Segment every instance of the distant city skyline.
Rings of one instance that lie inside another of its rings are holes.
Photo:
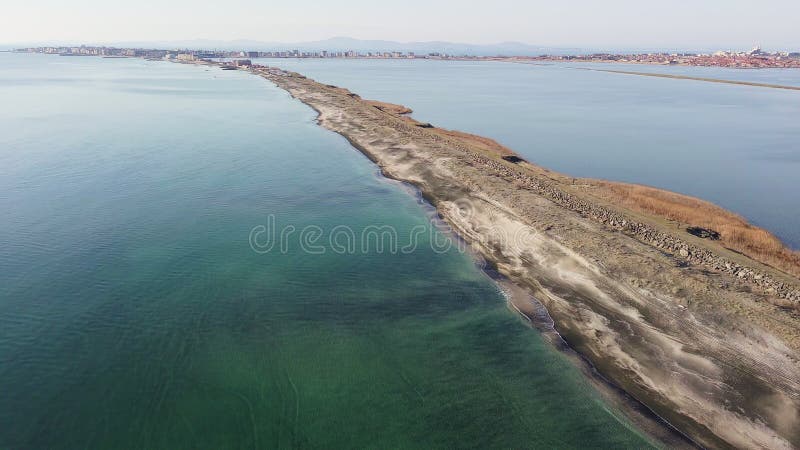
[[[489,44],[511,41],[546,47],[625,49],[741,49],[759,45],[767,49],[800,49],[800,34],[796,30],[795,18],[800,16],[800,2],[785,0],[768,0],[757,5],[741,0],[691,2],[684,0],[656,3],[629,0],[553,2],[535,0],[455,1],[405,0],[399,8],[364,0],[274,2],[251,0],[233,0],[200,6],[188,0],[142,0],[135,2],[88,0],[65,1],[61,0],[14,0],[4,5],[0,19],[0,44],[36,43],[109,44],[124,42],[183,41],[198,39],[217,41],[245,40],[267,42],[300,42],[326,39],[335,36],[408,42],[437,41]]]

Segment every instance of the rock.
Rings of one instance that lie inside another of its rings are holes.
[[[714,230],[698,227],[691,226],[686,229],[688,233],[701,238],[713,240],[720,240],[720,234]]]
[[[515,155],[509,155],[505,156],[501,156],[503,160],[508,161],[514,163],[524,162],[525,160]]]

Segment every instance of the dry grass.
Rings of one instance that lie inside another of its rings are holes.
[[[600,188],[598,193],[607,200],[636,211],[652,214],[688,225],[710,229],[719,232],[722,245],[763,263],[770,265],[795,276],[800,276],[800,252],[790,250],[776,237],[768,231],[750,224],[742,217],[711,203],[688,196],[644,186],[602,181],[594,181],[590,183]]]
[[[501,156],[514,154],[511,150],[492,139],[464,132],[433,127],[428,129],[429,131],[449,138],[458,140],[466,144],[477,148],[482,151]],[[406,116],[414,111],[406,106],[373,100],[362,100],[379,110],[399,116]],[[410,117],[403,117],[403,119],[414,125],[420,124],[420,122]]]
[[[458,140],[473,147],[476,147],[482,151],[501,156],[514,154],[511,150],[492,139],[468,133],[448,129],[437,128],[433,131],[444,136]]]
[[[378,101],[372,100],[363,100],[367,103],[383,111],[389,112],[398,115],[403,115],[410,114],[414,111],[405,106],[396,104]]]

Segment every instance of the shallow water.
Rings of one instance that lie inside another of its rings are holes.
[[[430,245],[431,235],[422,233],[415,252],[392,252],[362,245],[354,252],[314,254],[293,235],[267,253],[265,235],[251,248],[250,233],[274,219],[276,228],[318,226],[329,237],[335,226],[346,225],[360,236],[368,225],[393,226],[404,245],[415,227],[432,228],[426,208],[397,184],[378,177],[374,166],[340,137],[317,126],[312,111],[266,81],[250,74],[147,61],[0,54],[0,345],[0,449],[76,448],[471,447],[643,447],[648,443],[603,402],[574,367],[508,309],[502,295],[467,254]]]
[[[581,68],[607,69],[651,72],[800,86],[800,70],[784,69],[743,70],[716,68],[605,64],[529,64],[412,60],[317,60],[266,59],[261,62],[294,70],[321,81],[346,87],[364,97],[403,104],[413,109],[415,118],[439,126],[495,138],[536,164],[571,175],[616,180],[650,185],[706,199],[746,217],[751,222],[768,229],[793,248],[800,247],[800,91],[588,71]]]

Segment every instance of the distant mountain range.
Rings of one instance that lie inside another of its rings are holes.
[[[382,40],[363,40],[346,37],[335,37],[329,39],[314,41],[289,43],[285,42],[269,42],[250,40],[234,40],[230,41],[208,40],[151,41],[108,42],[104,43],[96,42],[65,43],[59,42],[17,44],[17,47],[50,45],[67,46],[82,45],[101,45],[128,48],[199,49],[266,51],[283,51],[287,50],[312,51],[346,51],[351,50],[359,52],[413,52],[418,54],[441,53],[452,55],[498,56],[532,56],[544,54],[573,54],[580,53],[582,49],[572,48],[555,48],[536,46],[518,42],[505,42],[494,44],[471,44],[440,41],[420,42],[401,42]]]

